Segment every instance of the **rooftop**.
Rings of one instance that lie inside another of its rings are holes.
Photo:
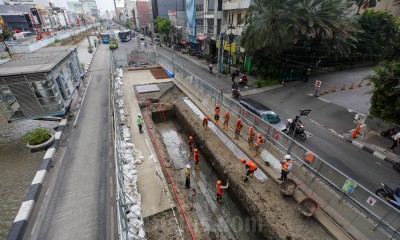
[[[65,58],[73,51],[78,47],[76,46],[62,46],[58,47],[51,47],[43,48],[31,53],[25,54],[0,65],[0,76],[7,76],[14,75],[27,74],[39,72],[49,72],[54,66],[60,62]]]

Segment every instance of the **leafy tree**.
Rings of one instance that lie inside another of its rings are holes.
[[[8,29],[9,28],[4,28],[2,31],[1,38],[5,40],[9,40],[13,35],[13,32]]]
[[[156,17],[155,21],[154,21],[157,32],[164,35],[168,35],[173,27],[171,24],[170,20],[166,18]]]
[[[132,23],[128,20],[126,20],[124,24],[124,27],[128,29],[131,29],[132,27]]]
[[[356,55],[361,56],[358,58],[371,59],[387,59],[395,56],[394,55],[399,53],[395,51],[400,41],[400,32],[399,28],[400,26],[396,19],[391,13],[388,12],[369,10],[364,11],[358,19],[358,23],[361,31],[357,35],[358,42],[355,43],[356,51]]]
[[[370,114],[374,116],[378,117],[386,121],[392,122],[400,125],[400,60],[396,60],[392,62],[383,62],[381,67],[374,69],[375,75],[369,77],[368,79],[374,84],[374,88],[372,91]]]

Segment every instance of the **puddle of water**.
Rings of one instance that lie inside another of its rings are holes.
[[[257,239],[251,231],[246,231],[246,224],[249,225],[246,221],[246,216],[235,203],[228,193],[224,193],[223,200],[223,204],[216,203],[216,193],[215,184],[217,180],[217,176],[213,170],[204,159],[204,157],[200,151],[200,166],[201,170],[194,170],[194,163],[192,157],[188,157],[188,146],[186,141],[188,136],[180,134],[174,122],[170,121],[165,122],[158,123],[157,127],[161,135],[168,152],[175,165],[175,169],[181,171],[182,187],[184,187],[184,178],[183,169],[186,164],[190,163],[192,171],[191,186],[197,192],[193,197],[193,205],[203,228],[206,233],[212,232],[219,233],[224,232],[230,239]],[[193,190],[189,193],[193,195]]]
[[[0,239],[5,239],[9,229],[18,211],[24,197],[45,153],[44,151],[40,152],[31,153],[28,149],[25,144],[20,141],[20,137],[28,130],[41,126],[51,128],[58,126],[58,122],[51,122],[27,120],[8,123],[0,112],[0,203]]]

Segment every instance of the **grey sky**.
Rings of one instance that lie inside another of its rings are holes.
[[[114,10],[114,4],[113,0],[96,0],[97,5],[101,12],[105,12],[107,10]],[[78,0],[53,0],[56,6],[63,7],[67,8],[67,4],[66,3],[67,1],[74,2],[78,2]],[[1,1],[3,0],[0,0]]]

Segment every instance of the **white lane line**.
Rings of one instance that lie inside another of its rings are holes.
[[[78,113],[74,122],[73,127],[75,127],[80,113],[81,108],[83,104],[87,90],[88,90],[91,79],[91,74],[89,77],[89,82],[88,80],[87,86],[86,88],[83,96],[82,99],[78,112]]]
[[[114,237],[114,220],[113,215],[114,217],[113,213],[114,209],[113,211],[113,205],[111,205],[110,212],[111,210],[110,216],[111,222],[110,220],[111,224],[110,222],[111,226],[110,232],[111,234],[111,238],[109,239],[114,239],[115,235]]]
[[[363,148],[363,145],[355,141],[352,141],[352,144],[361,149]]]
[[[325,99],[321,98],[319,98],[320,100],[324,102],[331,103],[331,102]]]

